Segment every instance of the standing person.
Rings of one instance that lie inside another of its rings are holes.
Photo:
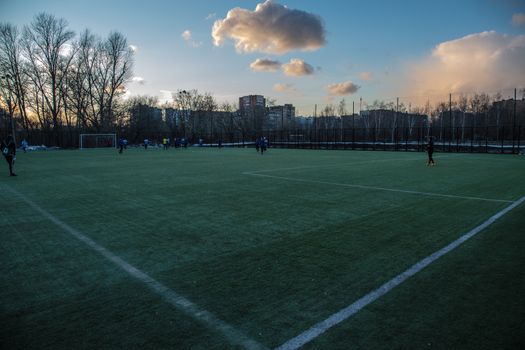
[[[122,154],[123,152],[123,148],[124,150],[125,143],[123,138],[120,138],[119,141],[119,154]]]
[[[165,137],[162,139],[163,149],[166,150],[167,150],[167,139]]]
[[[149,139],[145,138],[144,141],[144,149],[147,150],[149,143]]]
[[[14,164],[16,159],[16,145],[12,136],[13,135],[8,135],[8,137],[1,143],[0,148],[2,152],[2,153],[9,165],[9,168],[10,176],[17,176],[13,171]]]
[[[259,153],[260,145],[260,140],[261,139],[257,138],[256,137],[255,146],[257,153]]]
[[[434,145],[433,138],[431,137],[430,136],[429,141],[427,147],[428,160],[427,165],[428,166],[432,165],[433,167],[435,164],[435,163],[433,159]]]
[[[23,140],[21,143],[22,148],[24,152],[25,154],[26,152],[26,150],[28,146],[28,142],[24,139]]]
[[[267,152],[267,139],[265,137],[261,137],[260,145],[261,151],[261,156],[266,150]]]
[[[218,142],[218,148],[221,149],[222,149],[222,139],[219,139]]]

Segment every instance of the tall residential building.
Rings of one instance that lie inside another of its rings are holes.
[[[261,133],[263,129],[266,124],[267,115],[266,108],[266,101],[263,95],[247,95],[239,98],[239,113],[241,117],[243,128],[247,131],[251,131],[256,135]]]
[[[265,108],[266,104],[266,101],[263,95],[249,95],[248,96],[244,96],[239,98],[239,110],[244,111],[242,110],[254,109],[258,107]]]
[[[295,117],[295,107],[291,104],[286,104],[281,106],[272,106],[268,108],[268,119],[269,127],[273,129],[285,129],[294,127]]]

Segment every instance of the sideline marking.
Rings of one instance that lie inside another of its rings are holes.
[[[287,170],[293,170],[312,169],[342,167],[353,165],[358,165],[372,163],[380,162],[397,161],[411,161],[422,160],[419,158],[399,158],[395,159],[382,159],[366,161],[355,162],[346,164],[333,164],[323,165],[303,166],[280,168],[268,169],[253,171],[243,172],[242,175],[257,175],[260,173],[273,172]]]
[[[316,338],[331,328],[337,325],[358,312],[365,307],[390,291],[444,255],[453,250],[489,226],[497,220],[516,207],[525,202],[525,195],[510,205],[494,215],[484,222],[451,243],[423,259],[418,262],[411,267],[390,280],[378,288],[370,292],[350,305],[311,327],[311,328],[291,339],[274,350],[293,350],[297,349]]]
[[[246,175],[271,178],[300,182],[321,184],[337,186],[356,188],[384,191],[395,192],[420,195],[463,199],[496,202],[509,203],[513,203],[513,200],[493,199],[487,198],[466,196],[443,194],[428,192],[424,192],[409,190],[394,189],[388,188],[371,186],[339,183],[323,181],[311,180],[287,177],[253,173],[242,173]]]
[[[21,193],[12,188],[8,185],[4,185],[8,190],[46,218],[65,231],[82,242],[119,267],[133,277],[141,282],[167,302],[188,315],[220,333],[234,345],[239,345],[247,349],[268,349],[261,344],[247,336],[227,323],[221,320],[207,310],[203,309],[186,298],[154,279],[144,272],[135,267],[80,232],[59,219],[39,206]]]
[[[358,161],[349,163],[337,164],[318,165],[306,166],[302,166],[282,168],[267,169],[251,171],[242,172],[243,175],[256,175],[259,173],[273,172],[277,171],[290,170],[315,169],[330,168],[337,167],[337,168],[357,165],[373,163],[381,162],[400,161],[423,161],[426,159],[419,157],[417,158],[397,158],[383,159],[379,159],[364,161]],[[446,155],[442,155],[435,159],[450,158],[457,158],[455,154],[450,154]]]

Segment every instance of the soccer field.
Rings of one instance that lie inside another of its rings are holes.
[[[475,154],[435,154],[437,166],[427,167],[425,153],[348,151],[272,150],[262,156],[253,149],[211,149],[163,150],[130,149],[120,155],[114,150],[61,151],[19,154],[15,170],[20,176],[11,178],[4,163],[0,180],[0,223],[1,241],[0,256],[1,349],[229,349],[233,348],[378,349],[516,349],[525,347],[525,203],[518,201],[525,196],[525,160],[523,156]],[[454,242],[458,243],[436,257],[431,255]],[[461,244],[456,240],[466,234],[473,237]],[[427,265],[417,265],[428,256]]]

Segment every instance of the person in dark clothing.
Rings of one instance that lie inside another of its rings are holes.
[[[260,140],[258,137],[255,142],[255,147],[258,154],[260,147]]]
[[[123,152],[123,148],[124,150],[125,143],[123,138],[120,138],[119,141],[119,154],[122,154]]]
[[[430,136],[429,141],[427,147],[428,160],[427,165],[428,166],[432,165],[433,167],[435,164],[435,163],[433,159],[434,145],[433,138],[431,137]]]
[[[267,151],[267,139],[264,137],[263,136],[260,140],[260,146],[261,154],[262,156],[264,152]]]
[[[0,148],[4,157],[8,163],[9,164],[9,168],[10,176],[16,176],[16,175],[13,171],[14,164],[16,159],[16,145],[12,136],[13,135],[8,135],[8,137],[1,143]]]

